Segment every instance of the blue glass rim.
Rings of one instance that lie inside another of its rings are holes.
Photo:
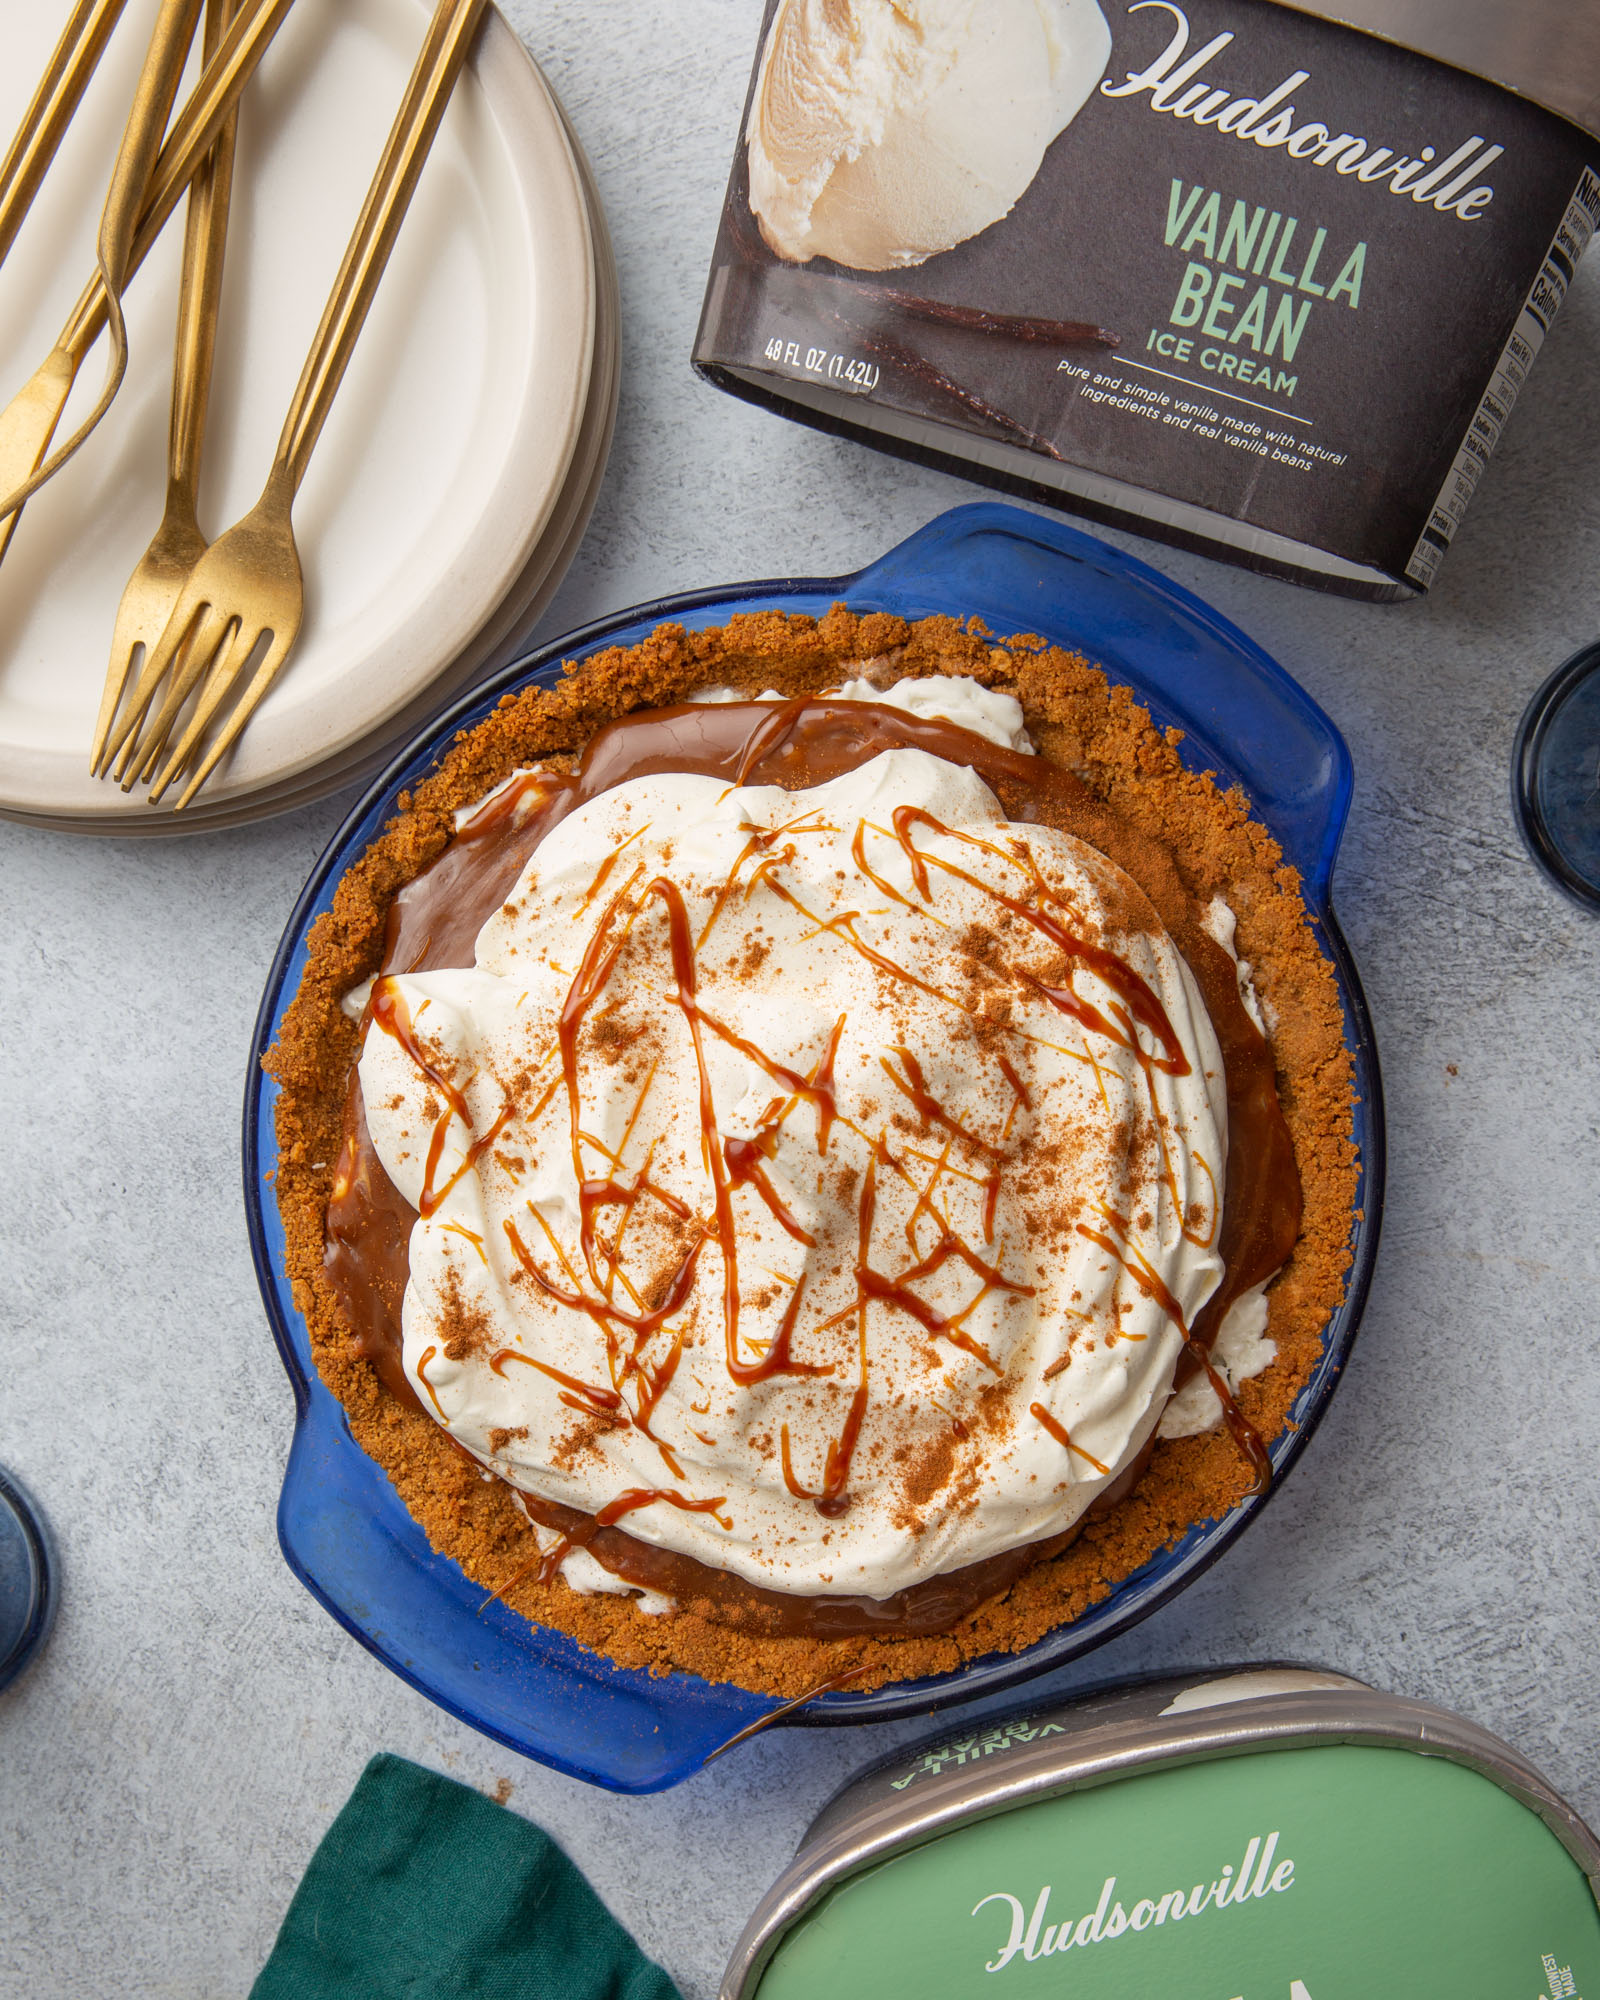
[[[1595,641],[1576,652],[1543,682],[1524,709],[1515,733],[1511,769],[1511,793],[1514,819],[1527,850],[1543,874],[1568,899],[1590,914],[1600,913],[1600,882],[1580,872],[1563,851],[1549,823],[1545,794],[1545,759],[1549,736],[1569,698],[1592,677],[1600,673],[1600,641]]]
[[[14,1533],[22,1556],[23,1568],[21,1601],[6,1601],[6,1630],[0,1634],[0,1691],[6,1688],[26,1670],[46,1642],[54,1622],[57,1602],[57,1562],[53,1540],[45,1516],[17,1476],[0,1466],[0,1509],[5,1514],[8,1534]]]
[[[253,1259],[269,1320],[296,1398],[295,1437],[279,1510],[280,1541],[292,1571],[345,1628],[406,1681],[470,1725],[558,1770],[622,1791],[652,1791],[682,1781],[729,1738],[784,1706],[777,1699],[675,1673],[660,1680],[612,1664],[494,1604],[478,1622],[479,1650],[504,1669],[508,1649],[541,1650],[553,1688],[576,1678],[636,1701],[661,1718],[649,1731],[664,1738],[631,1762],[565,1712],[556,1737],[486,1703],[488,1658],[445,1666],[390,1631],[383,1605],[328,1576],[339,1557],[316,1531],[332,1503],[307,1485],[306,1467],[318,1452],[321,1475],[343,1482],[356,1476],[351,1455],[374,1474],[366,1504],[341,1490],[348,1532],[362,1531],[361,1505],[398,1509],[416,1540],[382,1572],[388,1587],[409,1589],[416,1571],[464,1573],[429,1548],[316,1373],[282,1268],[281,1231],[267,1174],[276,1155],[271,1113],[277,1090],[260,1067],[304,970],[307,933],[342,875],[395,812],[395,801],[512,690],[557,678],[562,665],[608,646],[634,644],[665,622],[703,629],[741,611],[769,608],[820,615],[836,601],[913,618],[963,607],[1001,635],[1029,631],[1081,650],[1185,738],[1179,754],[1190,767],[1239,785],[1300,874],[1305,901],[1336,976],[1353,1067],[1360,1174],[1345,1299],[1326,1329],[1320,1358],[1271,1447],[1271,1489],[1192,1529],[1088,1610],[1018,1654],[988,1656],[943,1675],[860,1693],[836,1689],[779,1718],[783,1727],[901,1719],[988,1696],[1074,1660],[1149,1616],[1211,1566],[1275,1493],[1309,1441],[1347,1362],[1370,1287],[1381,1221],[1384,1157],[1381,1080],[1366,999],[1330,902],[1330,879],[1353,785],[1349,753],[1335,726],[1284,670],[1224,617],[1144,564],[1063,523],[999,502],[979,502],[942,515],[861,571],[830,578],[786,578],[697,590],[637,605],[586,625],[512,663],[445,709],[369,788],[331,840],[298,899],[271,967],[252,1039],[244,1106],[245,1207]],[[1166,684],[1117,660],[1120,647],[1150,644],[1142,615],[1164,634]],[[1068,605],[1026,588],[1029,568],[1058,567],[1077,586]]]

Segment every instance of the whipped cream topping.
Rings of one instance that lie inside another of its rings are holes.
[[[556,825],[478,938],[474,967],[387,978],[376,985],[359,1069],[368,1122],[385,1171],[417,1211],[403,1312],[404,1364],[426,1408],[510,1483],[756,1583],[792,1592],[878,1596],[1066,1529],[1142,1448],[1168,1400],[1183,1332],[1215,1287],[1226,1106],[1221,1059],[1194,980],[1138,887],[1093,849],[1052,827],[1014,825],[972,771],[901,748],[799,793],[668,773],[617,786]]]
[[[824,699],[870,702],[925,719],[949,721],[1000,747],[1030,755],[1037,754],[1026,729],[1021,702],[1002,690],[987,688],[969,676],[940,675],[898,680],[885,687],[862,675],[824,691]],[[736,688],[719,686],[696,691],[687,698],[691,704],[711,705],[747,701],[753,697]],[[786,698],[774,690],[767,690],[753,698],[777,703]],[[517,774],[503,782],[509,786]]]
[[[1270,1310],[1266,1294],[1270,1280],[1246,1291],[1227,1308],[1210,1347],[1210,1367],[1231,1394],[1242,1382],[1264,1372],[1277,1358],[1277,1345],[1266,1333]],[[1200,1434],[1218,1427],[1223,1420],[1223,1404],[1207,1372],[1196,1372],[1173,1394],[1163,1410],[1158,1427],[1159,1437],[1175,1439]]]
[[[1237,915],[1223,896],[1214,896],[1201,915],[1202,927],[1235,962],[1241,1002],[1253,1023],[1264,1037],[1269,1037],[1275,1023],[1268,1020],[1255,988],[1251,962],[1239,958],[1235,943]]]
[[[1071,122],[1104,73],[1112,43],[1097,0],[780,0],[761,60],[747,133],[751,207],[772,250],[794,263],[822,255],[859,270],[913,266],[973,235],[1005,216],[1034,179],[1048,144]]]

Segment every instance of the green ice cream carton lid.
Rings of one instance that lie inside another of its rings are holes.
[[[821,1814],[741,1937],[723,1981],[722,2000],[1040,2000],[1370,2000],[1396,1993],[1446,2000],[1600,2000],[1600,1842],[1545,1780],[1509,1746],[1472,1722],[1423,1702],[1386,1695],[1342,1675],[1296,1667],[1251,1667],[1110,1688],[1055,1708],[1023,1710],[899,1752],[850,1783]]]

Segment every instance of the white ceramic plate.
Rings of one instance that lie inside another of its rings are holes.
[[[570,540],[571,493],[598,474],[573,462],[593,422],[598,267],[580,167],[555,101],[516,36],[493,11],[446,117],[295,510],[308,610],[295,655],[233,754],[200,795],[209,824],[270,811],[343,781],[458,662],[484,652],[473,644],[555,559],[548,542]],[[214,535],[254,504],[305,352],[420,41],[427,14],[417,0],[345,0],[292,11],[245,97],[201,505],[202,527]],[[117,404],[83,453],[28,506],[0,573],[0,813],[100,832],[132,831],[168,814],[87,775],[87,750],[121,590],[160,518],[180,227],[176,218],[128,294],[131,365]],[[0,280],[0,396],[9,397],[43,356],[90,269],[99,206],[154,7],[133,0]],[[5,9],[0,134],[13,128],[68,9],[65,2]],[[94,397],[103,356],[88,361],[59,435]]]

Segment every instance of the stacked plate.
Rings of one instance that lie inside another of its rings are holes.
[[[110,415],[83,451],[26,509],[0,572],[0,815],[52,828],[119,835],[177,833],[275,814],[373,774],[440,704],[504,657],[553,594],[585,529],[603,471],[615,413],[619,356],[616,278],[603,216],[585,160],[557,100],[514,32],[492,10],[444,122],[295,510],[308,607],[298,649],[229,759],[181,815],[88,775],[88,750],[122,589],[160,520],[181,216],[168,229],[128,293],[129,373]],[[216,535],[255,503],[300,369],[427,22],[420,0],[343,0],[291,12],[245,96],[200,506],[202,529]],[[0,404],[14,394],[49,349],[93,263],[98,213],[155,7],[133,0],[0,278]],[[67,0],[8,11],[0,79],[0,139],[14,127],[68,12]],[[58,435],[65,438],[99,390],[103,345],[87,361]]]

